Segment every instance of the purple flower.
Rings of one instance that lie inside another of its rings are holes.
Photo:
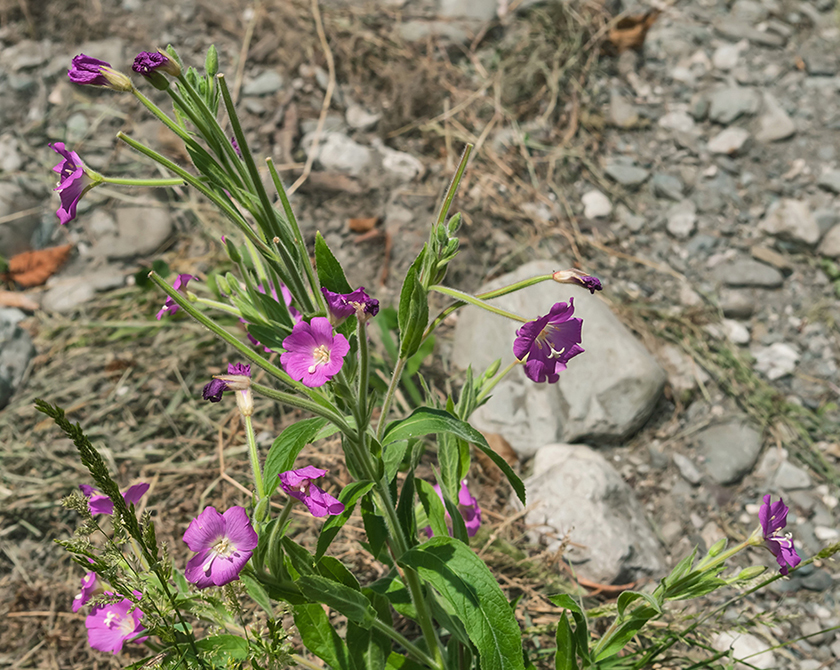
[[[573,298],[570,298],[569,303],[561,302],[555,304],[547,315],[538,318],[523,325],[516,333],[513,351],[518,360],[527,360],[524,367],[526,376],[537,383],[545,382],[556,383],[559,379],[559,372],[565,369],[569,360],[585,350],[579,346],[581,339],[582,319],[572,317],[574,311]]]
[[[164,304],[157,314],[157,320],[161,320],[164,315],[171,315],[177,312],[179,307],[171,297],[167,296]],[[180,291],[186,290],[187,285],[190,280],[195,279],[194,275],[186,274],[179,274],[173,284],[173,289]]]
[[[48,146],[61,155],[63,159],[53,169],[59,176],[58,184],[54,190],[59,193],[61,205],[56,212],[61,225],[65,225],[75,218],[78,203],[83,195],[92,187],[93,181],[87,173],[81,160],[77,153],[66,149],[64,143],[57,142]]]
[[[298,323],[302,320],[302,316],[292,305],[292,294],[284,284],[280,283],[280,290],[285,304],[288,309],[294,323]],[[278,294],[272,282],[270,284],[271,294],[275,301],[279,302]],[[259,346],[261,343],[249,333],[247,333],[248,340],[255,346]],[[258,284],[256,288],[261,293],[265,294],[265,290],[262,284]],[[264,345],[264,351],[267,353],[276,353]],[[240,318],[240,322],[246,324],[249,322],[243,318]]]
[[[109,515],[113,514],[113,503],[109,497],[102,494],[96,493],[96,489],[88,485],[80,485],[79,487],[83,494],[90,499],[88,505],[91,514],[104,514]],[[122,495],[127,505],[136,504],[143,497],[150,487],[148,483],[141,483],[130,486]]]
[[[771,503],[771,497],[769,494],[764,496],[762,505],[759,511],[759,518],[764,537],[765,545],[775,557],[780,567],[781,575],[787,575],[790,568],[794,568],[802,561],[797,554],[792,540],[789,535],[785,536],[780,533],[786,524],[786,519],[789,509],[781,499],[775,503]]]
[[[129,78],[123,74],[114,70],[109,63],[83,54],[79,54],[73,58],[71,67],[68,71],[68,76],[72,82],[82,85],[102,86],[122,91],[130,91],[133,87]]]
[[[333,326],[337,326],[353,314],[357,315],[360,320],[365,321],[377,314],[379,310],[379,301],[368,296],[362,286],[348,294],[335,293],[323,288],[321,290],[326,300],[329,319]]]
[[[132,67],[133,71],[144,76],[149,77],[158,71],[163,72],[175,77],[180,75],[181,69],[177,62],[171,59],[165,54],[159,51],[155,52],[144,52],[139,53],[135,58]]]
[[[294,379],[309,387],[319,387],[323,385],[339,372],[343,364],[344,357],[349,351],[349,342],[342,334],[334,334],[329,320],[323,317],[313,317],[310,324],[302,321],[295,325],[292,332],[282,343],[286,351],[281,354],[280,360],[286,372]]]
[[[575,269],[563,270],[553,273],[552,278],[556,281],[560,283],[572,284],[580,286],[589,290],[592,295],[594,292],[602,290],[602,286],[600,280],[596,277],[587,275],[580,271]]]
[[[284,492],[305,504],[314,517],[320,517],[341,514],[345,508],[344,504],[311,482],[326,475],[327,471],[309,465],[300,469],[284,472],[278,475]]]
[[[221,514],[212,506],[207,506],[202,513],[191,522],[183,537],[183,541],[188,545],[191,551],[198,552],[188,561],[185,573],[186,579],[201,589],[211,586],[222,586],[239,579],[239,573],[250,558],[258,542],[258,537],[244,508],[239,506],[232,507]]]
[[[222,398],[222,393],[232,387],[236,387],[243,386],[245,380],[237,379],[231,379],[231,377],[251,377],[250,365],[238,363],[234,364],[228,363],[228,373],[226,376],[220,375],[216,377],[204,387],[202,395],[204,399],[213,402],[220,402]],[[244,393],[248,389],[242,388],[236,388]],[[250,388],[250,384],[246,385]]]
[[[86,618],[85,622],[88,632],[88,640],[91,647],[100,651],[118,654],[122,651],[123,644],[129,639],[134,638],[146,630],[139,624],[144,614],[130,599],[124,599],[116,603],[111,603],[97,607]],[[131,640],[137,643],[144,641],[146,637]]]
[[[230,140],[231,144],[235,151],[237,155],[241,160],[242,156],[243,158],[242,153],[237,141],[236,141],[235,137],[231,137]]]
[[[463,479],[459,490],[458,501],[458,508],[464,520],[467,531],[469,537],[473,537],[477,532],[481,524],[481,509],[476,498],[471,495],[469,491],[466,479]],[[444,499],[443,494],[440,486],[436,483],[433,487],[443,502]],[[451,536],[452,535],[451,518],[448,512],[445,513]],[[424,529],[430,538],[434,535],[430,526]]]
[[[97,576],[95,572],[92,571],[87,573],[81,580],[81,591],[74,598],[72,608],[73,613],[78,612],[79,609],[86,604],[98,589]]]

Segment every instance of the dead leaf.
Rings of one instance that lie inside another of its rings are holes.
[[[378,221],[378,217],[370,217],[368,218],[352,218],[348,220],[348,227],[352,232],[361,233],[365,233],[372,230],[376,225]]]
[[[494,433],[482,433],[491,449],[500,456],[513,468],[518,464],[519,460],[518,456],[509,443],[502,435]],[[493,463],[491,459],[482,452],[477,450],[475,453],[477,460],[488,477],[495,483],[501,481],[502,474],[498,467]]]
[[[619,20],[609,31],[607,41],[613,52],[619,54],[630,49],[638,50],[642,48],[648,31],[661,13],[659,9],[651,9],[647,13],[627,16]]]
[[[20,285],[26,287],[38,286],[46,282],[65,262],[73,248],[72,243],[66,245],[21,253],[10,258],[8,262],[8,270],[7,274],[10,279]]]
[[[28,311],[35,311],[39,309],[39,304],[24,293],[4,290],[0,290],[0,306],[5,307],[13,307]]]

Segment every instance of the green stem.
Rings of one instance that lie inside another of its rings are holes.
[[[292,228],[302,263],[306,271],[313,295],[318,303],[318,309],[325,308],[319,282],[315,273],[297,220],[284,187],[272,160],[269,156],[266,161],[276,190],[288,221]]]
[[[219,207],[222,211],[260,250],[265,256],[277,262],[277,258],[272,251],[256,234],[238,211],[231,206],[228,202],[199,179],[160,154],[118,131],[117,137],[136,150],[150,158],[181,177],[184,181],[195,188]]]
[[[242,317],[241,311],[235,307],[221,302],[199,297],[196,297],[195,302],[224,312],[240,318]]]
[[[437,220],[438,225],[443,224],[445,220],[466,168],[474,145],[467,143],[455,174],[449,186]]]
[[[251,416],[244,416],[245,430],[247,438],[250,458],[253,475],[258,501],[262,501],[265,496],[265,491],[262,474],[260,466],[259,456],[253,428]],[[236,391],[237,394],[242,391]]]
[[[402,357],[397,360],[386,394],[384,398],[376,433],[377,440],[381,440],[387,422],[387,418],[396,390],[398,386],[404,369],[407,362],[406,358]]]
[[[357,429],[360,435],[367,430],[368,412],[368,407],[367,402],[369,390],[369,374],[370,362],[368,336],[366,323],[362,318],[357,318],[358,325],[357,334],[359,345],[359,356],[360,364],[359,371],[358,400],[359,416]]]
[[[476,398],[476,405],[480,403],[506,375],[514,369],[519,364],[523,362],[515,358],[510,364],[494,377],[492,381],[486,386],[482,390]]]
[[[102,176],[102,182],[118,185],[142,186],[155,187],[175,186],[184,184],[184,180],[179,178],[142,179],[126,178],[112,178]]]
[[[375,618],[371,627],[381,632],[404,647],[416,660],[432,668],[436,668],[442,670],[440,664],[418,647],[390,626],[378,619]]]
[[[181,126],[173,120],[155,104],[135,88],[131,91],[137,99],[157,118],[173,132],[179,136],[185,143],[192,145],[197,145],[194,138]]]
[[[290,658],[294,660],[296,664],[300,665],[310,670],[323,670],[323,667],[311,662],[304,657],[300,655],[295,653],[291,653]]]
[[[252,382],[251,386],[252,390],[265,396],[279,401],[287,405],[308,411],[316,415],[327,419],[333,423],[346,435],[352,439],[356,437],[356,432],[335,409],[331,409],[316,402],[303,397],[280,391]]]
[[[497,289],[478,294],[475,297],[482,300],[488,300],[506,295],[530,286],[552,279],[554,275],[550,274],[531,278]],[[424,341],[448,316],[461,307],[467,304],[465,301],[460,300],[447,307],[439,313],[427,328],[423,336]]]
[[[454,298],[460,301],[477,306],[485,310],[518,322],[526,323],[531,320],[492,305],[470,294],[448,287],[440,285],[431,285],[429,289]]]
[[[315,311],[315,307],[300,277],[299,269],[289,254],[285,246],[289,239],[288,231],[284,230],[279,224],[273,207],[263,184],[240,123],[224,75],[220,73],[217,78],[231,125],[242,155],[243,160],[249,173],[262,207],[268,228],[267,237],[278,236],[284,243],[276,245],[287,270],[287,280],[293,293],[305,311],[310,313]]]

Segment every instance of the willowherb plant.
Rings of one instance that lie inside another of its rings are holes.
[[[98,452],[61,409],[38,400],[38,408],[53,418],[76,445],[96,487],[86,484],[63,501],[83,518],[75,538],[61,542],[86,572],[72,610],[91,607],[86,622],[91,647],[118,655],[126,643],[145,643],[153,654],[131,667],[316,667],[304,650],[293,648],[279,616],[290,610],[303,647],[335,670],[455,669],[520,670],[533,666],[523,652],[522,635],[511,604],[484,561],[470,549],[469,540],[481,524],[481,509],[468,488],[472,446],[490,458],[503,472],[520,501],[526,502],[522,481],[469,422],[470,415],[487,400],[497,382],[520,365],[535,383],[555,383],[573,358],[584,353],[582,320],[574,315],[573,299],[547,306],[546,314],[532,319],[502,310],[488,300],[549,280],[601,290],[600,280],[576,270],[561,270],[476,296],[442,285],[449,263],[457,256],[459,215],[448,214],[471,153],[467,146],[424,247],[405,274],[398,306],[399,343],[384,396],[372,392],[368,324],[379,312],[379,302],[362,288],[353,288],[320,233],[314,239],[315,268],[281,180],[270,159],[266,161],[281,208],[264,187],[212,47],[203,74],[184,66],[172,46],[166,51],[139,53],[131,69],[172,99],[173,114],[165,113],[108,63],[82,54],[72,60],[71,81],[130,93],[184,142],[194,169],[189,171],[121,132],[117,137],[176,176],[165,179],[108,178],[89,169],[77,154],[56,142],[60,222],[72,222],[79,199],[101,183],[162,186],[187,183],[215,204],[234,228],[221,240],[237,272],[211,275],[204,290],[189,291],[197,278],[181,273],[171,286],[153,272],[149,277],[168,295],[156,318],[170,318],[180,309],[228,343],[240,358],[204,386],[203,399],[214,403],[234,399],[243,421],[253,477],[253,496],[247,507],[199,509],[182,536],[193,555],[183,566],[175,566],[157,540],[151,514],[136,515],[135,506],[149,487],[139,483],[121,493]],[[752,582],[764,568],[750,568],[724,580],[725,561],[748,546],[766,544],[785,574],[801,563],[790,538],[782,534],[788,508],[766,496],[754,535],[726,552],[722,541],[698,562],[692,553],[651,591],[621,593],[612,625],[596,639],[589,633],[587,615],[579,601],[565,593],[552,598],[558,609],[556,668],[646,667],[682,637],[645,638],[644,625],[662,615],[667,602],[696,598],[724,586]],[[445,317],[468,303],[522,323],[512,344],[516,360],[502,371],[498,362],[478,376],[469,369],[458,396],[441,401],[427,390],[424,403],[407,417],[393,418],[392,404],[407,364]],[[358,507],[365,528],[364,549],[383,566],[383,577],[365,584],[329,552],[331,542]],[[351,482],[335,496],[325,490],[327,471],[297,460],[304,445],[338,433]],[[255,403],[277,402],[312,415],[284,429],[262,459],[251,424]],[[289,513],[299,502],[323,523],[313,552],[287,535]],[[414,476],[428,441],[437,441],[436,483]],[[207,315],[215,309],[244,322],[249,342],[243,342]],[[448,295],[452,304],[430,319],[429,293]],[[327,608],[347,619],[344,637],[333,628]],[[253,365],[263,369],[272,382],[260,385],[252,377]],[[287,503],[277,515],[269,505],[281,490]],[[220,103],[234,134],[230,138],[219,122]],[[112,531],[100,524],[101,515],[110,515]]]

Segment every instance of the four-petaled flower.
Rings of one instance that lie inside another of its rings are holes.
[[[85,170],[83,163],[76,152],[67,150],[63,142],[56,142],[48,146],[62,156],[62,160],[52,170],[59,174],[58,184],[54,190],[59,193],[61,204],[56,213],[61,225],[65,225],[75,218],[78,203],[84,194],[93,186],[94,182]]]
[[[349,351],[349,341],[341,334],[333,334],[333,328],[328,319],[323,317],[313,317],[310,324],[302,321],[295,325],[291,334],[285,338],[282,344],[286,351],[281,354],[280,360],[286,372],[294,379],[302,382],[306,387],[319,387],[323,385],[339,372],[343,364],[344,357]]]
[[[464,520],[468,536],[473,537],[477,532],[481,524],[481,509],[476,498],[472,496],[468,488],[467,479],[462,480],[458,495],[458,508]],[[436,483],[433,487],[443,502],[444,499],[443,494],[440,486]],[[447,525],[449,526],[450,535],[452,535],[451,518],[448,512],[446,512]],[[424,530],[430,538],[434,535],[430,525]]]
[[[341,514],[345,508],[344,504],[314,484],[313,480],[326,476],[327,471],[310,465],[300,469],[284,472],[278,475],[283,491],[292,497],[304,503],[312,514],[316,517]]]
[[[763,499],[763,503],[759,511],[759,519],[763,533],[765,545],[775,557],[780,567],[781,575],[787,575],[790,568],[794,568],[801,562],[801,558],[797,555],[792,539],[788,536],[782,535],[781,531],[786,526],[786,520],[789,509],[781,499],[775,503],[771,503],[771,497],[768,493]]]
[[[68,71],[68,78],[75,84],[101,86],[121,91],[130,91],[133,87],[129,78],[125,75],[113,69],[109,63],[80,53],[72,59],[71,67]]]
[[[88,633],[88,640],[91,647],[100,651],[118,654],[122,651],[123,644],[130,639],[136,643],[142,642],[146,637],[137,638],[145,629],[139,624],[144,613],[128,598],[121,601],[94,608],[93,612],[86,617],[85,623]]]
[[[596,277],[584,273],[575,269],[568,269],[554,272],[552,276],[554,280],[560,283],[572,284],[580,286],[589,290],[592,295],[597,291],[603,290],[600,280]]]
[[[171,59],[165,54],[159,51],[153,52],[142,51],[136,56],[132,65],[132,70],[144,76],[149,77],[158,71],[163,72],[175,77],[180,75],[181,69],[177,62]]]
[[[74,598],[72,606],[72,610],[74,613],[87,603],[97,590],[98,588],[96,572],[90,571],[81,580],[81,590]]]
[[[329,320],[333,326],[337,326],[354,314],[364,322],[378,313],[379,309],[379,301],[367,295],[363,286],[347,294],[343,294],[332,292],[325,288],[321,289],[326,301]]]
[[[156,315],[157,320],[161,320],[164,315],[171,315],[177,312],[179,308],[178,304],[168,295],[163,306]],[[174,282],[172,287],[177,291],[181,291],[186,290],[187,285],[190,280],[195,279],[194,275],[186,274],[179,274]]]
[[[89,498],[88,507],[92,514],[104,514],[109,515],[113,514],[113,503],[108,496],[98,493],[95,488],[89,485],[81,484],[79,488],[85,496]],[[127,505],[136,504],[143,497],[150,487],[149,483],[140,483],[130,486],[122,495]]]
[[[545,382],[556,383],[559,379],[559,372],[565,369],[569,360],[585,350],[579,346],[581,338],[582,319],[573,317],[574,310],[573,297],[568,303],[562,302],[556,303],[547,314],[525,324],[517,331],[513,351],[518,360],[527,360],[524,366],[526,375],[532,380],[539,383]]]
[[[193,519],[183,536],[183,540],[196,555],[188,561],[185,575],[187,580],[202,589],[211,586],[222,586],[239,579],[239,573],[250,558],[259,541],[244,508],[239,506],[232,507],[221,514],[213,506],[207,506],[199,516]]]

